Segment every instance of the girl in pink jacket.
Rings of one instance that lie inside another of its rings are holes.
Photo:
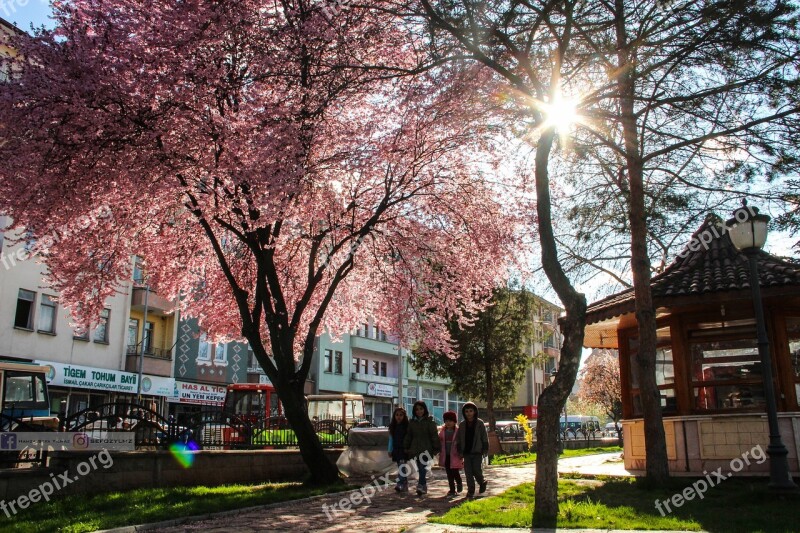
[[[439,465],[445,468],[447,475],[450,490],[446,497],[454,497],[462,491],[462,479],[459,471],[463,466],[463,459],[458,453],[456,445],[456,429],[457,415],[452,411],[448,411],[443,414],[444,425],[439,433],[439,438],[441,447],[439,455]]]

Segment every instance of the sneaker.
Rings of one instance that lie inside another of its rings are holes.
[[[446,495],[447,498],[451,498],[456,496],[456,491],[452,490],[450,490]]]
[[[416,490],[417,495],[420,496],[424,494],[427,494],[427,487],[425,486],[418,486]]]
[[[468,492],[466,495],[466,499],[471,500],[473,500],[475,497],[474,493],[472,493]]]
[[[485,480],[481,482],[480,481],[479,490],[479,494],[483,494],[486,490],[487,486],[487,481]]]
[[[463,490],[463,488],[460,484],[456,489],[455,493],[456,492],[458,494],[462,492]]]
[[[403,487],[402,483],[397,483],[394,489],[397,492],[401,492],[403,491]]]

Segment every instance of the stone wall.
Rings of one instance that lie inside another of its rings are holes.
[[[0,470],[0,500],[9,500],[28,493],[45,482],[64,484],[62,476],[66,471],[72,481],[60,492],[91,494],[151,487],[186,486],[261,483],[269,481],[302,481],[308,473],[298,450],[250,450],[246,451],[203,451],[187,452],[186,458],[192,460],[191,466],[185,467],[168,451],[114,452],[109,459],[98,458],[97,452],[50,452],[48,467]],[[343,450],[326,450],[326,454],[334,463]]]
[[[769,473],[769,460],[759,460],[765,456],[769,440],[766,414],[740,414],[676,417],[665,417],[664,422],[670,471],[676,473],[687,473],[700,474],[722,468],[724,472],[729,472],[733,461],[740,474],[763,475]],[[624,452],[625,468],[629,470],[645,470],[644,425],[642,419],[622,421],[624,436]],[[783,442],[787,449],[790,470],[795,474],[800,470],[798,460],[800,453],[800,413],[779,413],[779,426]],[[740,469],[739,460],[744,464]]]

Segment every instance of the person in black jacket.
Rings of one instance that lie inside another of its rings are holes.
[[[404,440],[404,446],[409,457],[416,461],[419,479],[417,489],[417,495],[420,496],[427,493],[427,483],[426,476],[428,466],[439,450],[438,428],[432,416],[429,415],[427,405],[421,401],[417,401],[413,406],[413,416],[410,420],[408,430]]]
[[[483,420],[479,419],[477,406],[473,402],[468,402],[461,408],[464,419],[459,426],[456,438],[458,452],[463,458],[465,475],[467,482],[467,498],[472,499],[475,493],[475,480],[479,485],[479,493],[485,493],[487,484],[482,471],[482,459],[488,452],[489,444],[487,431]]]
[[[402,492],[408,490],[408,480],[403,467],[408,459],[404,445],[404,440],[408,431],[409,421],[405,409],[401,407],[397,407],[394,411],[392,419],[389,426],[390,439],[389,440],[389,455],[398,466],[398,477],[395,491]]]

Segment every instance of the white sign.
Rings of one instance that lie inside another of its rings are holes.
[[[226,394],[226,388],[221,386],[175,381],[173,394],[166,400],[170,402],[223,406]]]
[[[6,432],[0,433],[0,451],[21,451],[27,449],[67,450],[75,451],[88,450],[100,450],[135,451],[135,432],[127,432],[93,431],[88,433],[80,432]]]
[[[264,374],[260,375],[259,376],[259,384],[264,384],[271,385],[271,382],[268,376]]]
[[[36,364],[49,367],[47,379],[50,386],[74,387],[135,394],[138,393],[138,375],[134,373],[47,361],[37,360]],[[143,375],[141,393],[153,396],[173,396],[174,378],[170,378],[158,376]]]
[[[393,386],[384,384],[376,383],[369,383],[367,387],[367,394],[371,396],[386,397],[390,397],[390,398],[395,396],[395,390]]]

